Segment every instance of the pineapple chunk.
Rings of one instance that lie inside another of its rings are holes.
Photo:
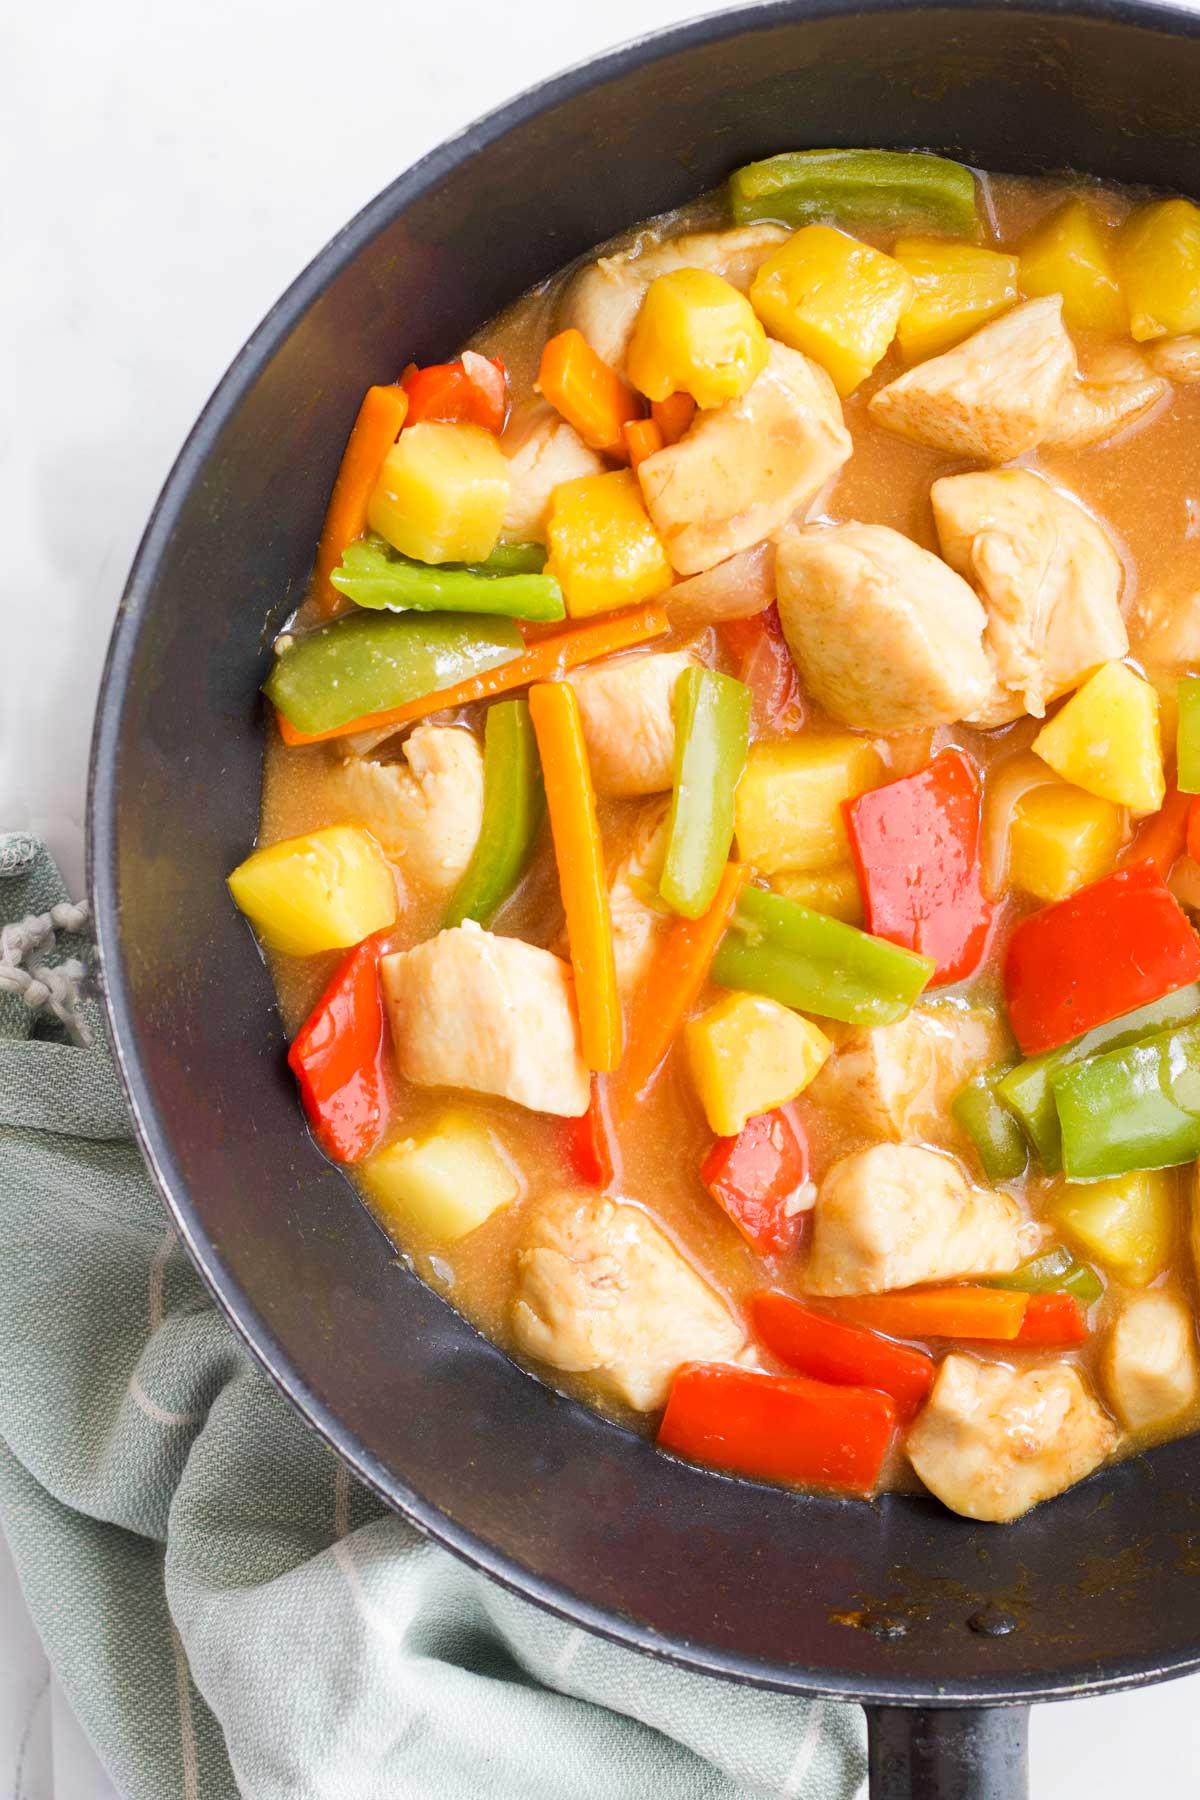
[[[1072,329],[1091,329],[1123,335],[1129,328],[1128,311],[1120,284],[1116,250],[1117,231],[1081,199],[1075,197],[1056,210],[1020,245],[1020,282],[1023,293],[1031,298],[1061,294],[1064,320]]]
[[[709,269],[683,268],[661,275],[651,282],[637,318],[627,353],[626,368],[630,382],[652,401],[662,402],[677,391],[690,394],[700,408],[711,408],[741,396],[767,364],[767,337],[747,298],[727,281]]]
[[[1139,341],[1200,331],[1200,207],[1185,199],[1173,199],[1153,203],[1135,212],[1124,225],[1119,242],[1120,267],[1130,314],[1132,336]]]
[[[445,1113],[431,1132],[419,1140],[404,1140],[386,1147],[364,1163],[360,1172],[383,1225],[399,1244],[403,1244],[412,1230],[441,1243],[452,1243],[477,1229],[497,1210],[513,1202],[520,1191],[519,1179],[488,1128],[469,1113],[453,1111]]]
[[[495,547],[509,500],[510,478],[508,463],[493,434],[473,424],[428,422],[410,426],[386,456],[367,508],[370,527],[401,553],[427,563],[484,561]]]
[[[1039,732],[1031,748],[1064,780],[1096,796],[1143,814],[1156,812],[1164,801],[1165,785],[1158,701],[1154,688],[1123,662],[1103,664]]]
[[[850,852],[841,803],[879,785],[885,775],[883,759],[874,741],[848,733],[806,735],[788,740],[761,742],[752,746],[735,797],[735,826],[739,856],[768,876],[780,871],[810,871],[850,862]]]
[[[813,224],[796,232],[761,264],[750,289],[750,302],[770,334],[809,356],[826,368],[842,397],[852,392],[884,356],[915,291],[911,275],[893,258],[827,225]]]
[[[909,365],[948,350],[996,314],[1015,303],[1018,298],[1016,257],[975,245],[934,238],[911,237],[898,239],[891,253],[912,276],[916,296],[900,320],[897,334],[900,353]]]
[[[685,1044],[691,1075],[711,1129],[719,1136],[736,1136],[751,1117],[778,1107],[801,1092],[813,1080],[833,1048],[826,1035],[806,1018],[771,999],[747,994],[729,994],[686,1027]]]
[[[664,547],[645,510],[637,477],[628,469],[572,479],[557,486],[552,493],[547,528],[549,551],[546,572],[559,580],[569,615],[583,617],[645,601],[667,588],[673,580],[673,570]]]
[[[395,922],[397,907],[394,875],[375,838],[355,825],[336,825],[279,842],[254,852],[227,879],[232,896],[268,948],[298,956],[351,946]]]
[[[782,871],[772,876],[770,885],[775,892],[809,908],[860,927],[865,916],[858,875],[852,864],[840,864],[831,867],[808,871]]]
[[[1029,791],[1016,805],[1009,838],[1009,876],[1014,885],[1048,903],[1063,899],[1079,888],[1111,872],[1123,839],[1121,810],[1111,802],[1064,783],[1042,786]]]
[[[1144,1287],[1162,1273],[1169,1263],[1174,1249],[1177,1185],[1174,1169],[1130,1173],[1084,1185],[1069,1185],[1048,1206],[1049,1217],[1085,1251],[1126,1285]]]

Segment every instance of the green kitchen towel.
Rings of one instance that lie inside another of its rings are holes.
[[[50,974],[81,954],[69,927],[42,956],[41,987],[16,994],[20,950],[11,926],[68,898],[41,846],[13,835],[0,843],[0,971],[11,974],[0,1001],[0,1516],[29,1606],[61,1683],[117,1788],[133,1800],[216,1800],[239,1793],[261,1800],[719,1800],[752,1795],[847,1800],[862,1786],[864,1763],[858,1709],[801,1702],[687,1673],[585,1634],[494,1585],[379,1506],[291,1410],[226,1327],[176,1239],[134,1146],[95,1003],[84,999],[72,1031],[49,1010]]]

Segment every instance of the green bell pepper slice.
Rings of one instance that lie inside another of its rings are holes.
[[[1010,1274],[992,1278],[987,1284],[994,1287],[1032,1293],[1069,1292],[1085,1307],[1092,1305],[1104,1292],[1103,1284],[1092,1267],[1078,1262],[1064,1246],[1056,1246],[1026,1261]]]
[[[1200,794],[1200,675],[1185,675],[1180,679],[1177,690],[1178,712],[1177,735],[1177,786],[1183,793]]]
[[[1092,1029],[1070,1044],[1019,1063],[996,1084],[998,1097],[1016,1116],[1024,1128],[1046,1173],[1057,1173],[1062,1167],[1061,1133],[1052,1084],[1055,1076],[1065,1069],[1104,1052],[1129,1044],[1160,1030],[1190,1020],[1200,1014],[1200,985],[1190,984],[1143,1007]]]
[[[530,562],[529,546],[506,547],[498,560],[475,565],[427,564],[399,554],[377,537],[370,536],[350,544],[329,579],[334,587],[362,608],[397,612],[412,610],[493,614],[543,622],[561,621],[566,615],[562,592],[557,580],[542,573],[518,572],[521,564]]]
[[[353,613],[291,640],[279,653],[262,690],[285,718],[300,731],[313,734],[332,729],[370,713],[392,709],[519,657],[524,647],[517,625],[508,619],[471,615]]]
[[[993,1183],[1016,1180],[1024,1173],[1028,1162],[1028,1145],[1020,1125],[997,1095],[997,1084],[1014,1066],[1011,1061],[973,1077],[957,1093],[951,1105],[951,1114],[973,1142],[988,1180]]]
[[[731,924],[719,946],[711,968],[712,982],[724,987],[766,995],[794,1009],[853,1024],[872,1026],[894,1022],[906,1015],[936,969],[934,960],[870,935],[843,922],[756,887],[746,887],[741,894]]]
[[[711,904],[729,855],[734,829],[734,793],[746,762],[752,701],[750,690],[740,681],[707,668],[692,666],[676,680],[672,698],[675,733],[674,786],[668,821],[666,854],[660,884],[661,898],[677,913],[694,920],[702,916]]]
[[[849,228],[906,228],[920,223],[960,236],[977,237],[979,228],[975,177],[969,167],[925,153],[851,149],[830,149],[783,153],[739,168],[729,179],[730,197],[734,218],[740,225],[760,220],[795,227],[822,221]]]
[[[1058,1072],[1051,1081],[1061,1127],[1063,1168],[1068,1181],[1088,1181],[1181,1164],[1200,1156],[1200,1020],[1157,1033]]]
[[[458,926],[468,918],[486,927],[517,886],[526,868],[547,810],[540,761],[527,701],[522,697],[492,703],[486,715],[484,730],[484,791],[481,829],[471,860],[452,896],[444,922],[446,927]]]

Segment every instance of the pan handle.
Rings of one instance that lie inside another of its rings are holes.
[[[1028,1800],[1028,1708],[1023,1706],[980,1708],[917,1708],[884,1706],[867,1708],[870,1800]]]

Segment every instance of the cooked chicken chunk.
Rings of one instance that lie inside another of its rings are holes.
[[[1146,352],[1152,367],[1156,373],[1179,385],[1188,385],[1200,381],[1200,334],[1162,339],[1148,346]]]
[[[1001,692],[979,722],[997,725],[1027,712],[1041,718],[1049,701],[1079,684],[1097,665],[1126,656],[1130,644],[1119,605],[1123,576],[1121,561],[1101,526],[1071,497],[1028,470],[1014,469],[949,476],[933,483],[931,499],[942,552],[949,565],[973,583],[983,601],[988,621],[983,645],[993,660]]]
[[[834,385],[824,370],[798,352],[772,340],[767,365],[741,397],[699,414],[683,439],[646,458],[637,469],[647,508],[675,568],[684,576],[706,570],[767,538],[813,498],[851,455],[852,444]]]
[[[515,938],[496,936],[469,921],[407,951],[384,956],[380,965],[396,1060],[402,1076],[418,1085],[455,1088],[506,1098],[535,1111],[574,1117],[586,1113],[590,1098],[590,1075],[581,1057],[572,973],[569,966],[548,951]]]
[[[1135,653],[1148,669],[1174,673],[1187,671],[1200,664],[1200,589],[1190,595],[1174,595],[1156,587],[1140,596],[1131,614],[1130,623]]]
[[[988,1522],[1009,1522],[1088,1475],[1111,1454],[1120,1435],[1075,1368],[1063,1364],[1019,1370],[953,1353],[943,1360],[929,1401],[909,1431],[905,1448],[915,1471],[932,1493],[951,1509],[967,1517]]]
[[[1111,1328],[1105,1348],[1103,1371],[1104,1386],[1115,1410],[1129,1430],[1142,1430],[1165,1425],[1200,1398],[1200,1369],[1197,1364],[1196,1331],[1190,1307],[1179,1294],[1157,1289],[1136,1294],[1127,1301]]]
[[[563,1193],[547,1201],[533,1220],[527,1246],[517,1254],[518,1280],[512,1318],[515,1341],[522,1351],[563,1371],[591,1374],[597,1385],[638,1411],[650,1411],[664,1405],[672,1376],[681,1364],[689,1360],[732,1361],[744,1350],[744,1332],[725,1304],[687,1262],[646,1214],[628,1203]]]
[[[618,985],[623,997],[636,988],[647,971],[670,915],[654,902],[666,852],[667,806],[658,802],[644,809],[635,824],[630,841],[611,873],[609,895],[614,955]]]
[[[995,697],[995,679],[983,650],[984,610],[968,584],[935,556],[891,528],[871,523],[789,529],[777,542],[776,582],[780,617],[789,647],[809,691],[834,719],[858,729],[891,732],[934,726],[973,716]]]
[[[435,892],[445,892],[455,885],[467,867],[479,836],[483,805],[483,757],[477,738],[465,728],[428,724],[417,726],[403,744],[404,762],[381,762],[355,757],[342,764],[333,777],[333,791],[346,816],[369,829],[406,877]]]
[[[836,1042],[834,1051],[807,1091],[809,1100],[836,1111],[865,1136],[871,1134],[899,1141],[923,1139],[957,1146],[962,1136],[949,1114],[950,1103],[963,1084],[973,1075],[999,1061],[1009,1048],[1008,1032],[996,1011],[949,1003],[914,1007],[904,1018],[891,1025],[849,1031]]]
[[[1134,344],[1109,344],[1093,359],[1085,374],[1067,387],[1050,428],[1041,439],[1044,445],[1077,449],[1106,439],[1137,420],[1169,391],[1167,380],[1150,366],[1142,352]]]
[[[571,684],[576,692],[594,785],[597,793],[615,796],[637,796],[666,791],[672,787],[675,735],[671,700],[676,682],[694,659],[686,652],[651,652],[601,662],[571,674]]]
[[[1039,445],[1053,424],[1076,371],[1075,350],[1062,322],[1059,295],[1024,302],[971,335],[960,345],[912,368],[877,392],[868,405],[874,421],[904,437],[959,455],[994,463],[1006,462]]]
[[[534,402],[516,409],[501,438],[501,447],[509,459],[509,497],[501,534],[508,542],[545,541],[547,512],[553,490],[565,481],[602,472],[607,466],[599,455],[588,447],[571,425],[546,403]]]
[[[1011,1271],[1019,1264],[1023,1249],[1022,1217],[1015,1202],[1002,1193],[972,1187],[952,1158],[917,1145],[879,1144],[839,1159],[820,1182],[814,1214],[814,1237],[804,1285],[810,1293],[832,1295],[870,1294],[922,1283]]]
[[[573,280],[564,298],[560,324],[580,330],[593,349],[614,368],[622,369],[634,324],[648,285],[660,275],[682,268],[698,268],[715,272],[744,292],[762,261],[789,233],[774,225],[753,225],[717,232],[686,234],[664,243],[656,242],[591,263]]]

